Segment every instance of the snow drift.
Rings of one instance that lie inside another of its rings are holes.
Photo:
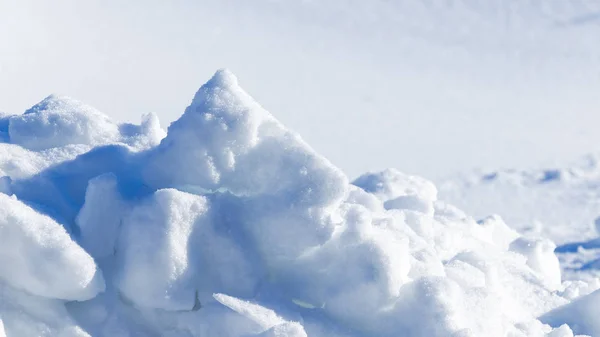
[[[239,87],[236,77],[222,69],[199,90],[182,117],[171,125],[164,139],[156,120],[148,118],[139,126],[118,126],[94,110],[50,97],[24,115],[9,117],[2,130],[7,135],[3,150],[15,155],[4,161],[3,194],[0,200],[1,266],[0,321],[7,336],[311,336],[545,336],[562,337],[573,336],[568,317],[554,315],[543,323],[538,318],[567,306],[574,296],[567,296],[551,241],[521,236],[496,216],[478,222],[457,208],[438,200],[436,187],[428,181],[392,170],[364,175],[351,184],[346,176],[326,159],[314,152],[300,137],[283,126]],[[43,153],[76,145],[95,147],[75,157],[47,155]],[[590,292],[590,283],[570,284],[570,294]],[[21,157],[41,158],[35,166],[18,170]]]

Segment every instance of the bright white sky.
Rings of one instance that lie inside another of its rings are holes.
[[[433,178],[472,168],[531,167],[567,160],[600,150],[600,1],[590,0],[520,1],[488,0],[473,1],[295,0],[206,0],[202,1],[114,0],[0,0],[0,110],[19,114],[52,92],[75,97],[122,121],[137,121],[142,113],[156,111],[165,127],[181,114],[199,86],[218,68],[228,67],[239,77],[241,85],[280,120],[303,136],[317,150],[354,177],[364,171],[392,167]]]

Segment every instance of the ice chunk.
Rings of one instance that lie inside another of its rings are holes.
[[[70,300],[86,300],[92,298],[105,289],[104,280],[93,259],[79,246],[71,239],[63,227],[48,217],[40,214],[14,198],[0,194],[0,235],[2,242],[0,249],[0,279],[12,286],[43,297]]]

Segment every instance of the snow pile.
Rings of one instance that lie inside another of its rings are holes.
[[[36,151],[59,147],[71,144],[84,144],[94,146],[117,142],[122,142],[131,145],[138,144],[153,145],[158,143],[162,137],[160,127],[156,116],[152,115],[144,116],[141,126],[136,126],[125,124],[120,126],[114,123],[105,115],[93,108],[68,97],[50,95],[21,115],[12,116],[8,118],[8,138],[11,143],[20,145],[25,148]]]
[[[73,159],[78,155],[86,152],[95,146],[110,144],[123,144],[133,151],[140,151],[157,145],[166,134],[161,128],[157,117],[153,114],[143,115],[141,125],[127,124],[117,124],[113,122],[105,115],[93,108],[68,97],[51,95],[32,107],[23,114],[10,116],[0,113],[0,176],[9,176],[13,178],[21,178],[33,175],[54,164]]]
[[[47,102],[35,111],[61,106],[58,112],[43,114],[18,128],[20,134],[32,135],[16,141],[39,150],[43,143],[69,146],[71,142],[126,143],[99,147],[70,160],[49,167],[32,176],[5,178],[3,190],[14,197],[2,196],[1,239],[11,238],[7,251],[1,250],[0,280],[7,291],[1,296],[0,316],[7,336],[67,335],[72,336],[275,336],[279,337],[332,336],[534,336],[573,337],[565,315],[542,323],[538,318],[569,303],[551,242],[519,236],[497,216],[478,222],[456,208],[439,200],[433,183],[392,170],[364,175],[351,184],[343,173],[276,120],[238,86],[236,77],[222,69],[199,90],[181,118],[170,126],[166,137],[157,145],[140,151],[123,140],[123,131],[104,119],[91,117],[98,129],[91,131],[82,116],[96,116],[83,110],[81,116],[58,103]],[[59,140],[35,141],[38,127],[41,139],[57,137],[56,129],[70,130],[69,136]],[[571,285],[571,295],[591,285],[583,282]],[[23,269],[14,270],[10,260],[20,260]],[[149,122],[147,130],[156,130],[157,123]],[[61,121],[48,122],[51,114]],[[17,251],[28,252],[22,256],[14,256]]]

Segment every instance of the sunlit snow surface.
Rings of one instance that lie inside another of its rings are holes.
[[[530,170],[526,171],[512,170],[466,174],[448,179],[440,184],[440,194],[445,199],[478,217],[492,213],[501,214],[503,219],[520,232],[548,238],[557,243],[556,251],[562,263],[564,278],[577,279],[600,276],[600,161],[597,156],[591,155],[583,158],[569,167],[560,169]]]
[[[144,118],[141,125],[115,124],[99,112],[67,98],[50,96],[23,115],[1,117],[0,129],[3,135],[0,190],[0,333],[9,336],[197,336],[244,337],[359,336],[363,337],[422,336],[524,336],[570,337],[576,334],[599,335],[597,298],[600,282],[592,277],[563,283],[554,242],[537,232],[521,235],[497,216],[474,218],[438,198],[438,191],[432,182],[391,169],[363,175],[352,183],[341,171],[273,117],[239,87],[236,77],[223,69],[202,86],[183,115],[164,132],[152,115]]]

